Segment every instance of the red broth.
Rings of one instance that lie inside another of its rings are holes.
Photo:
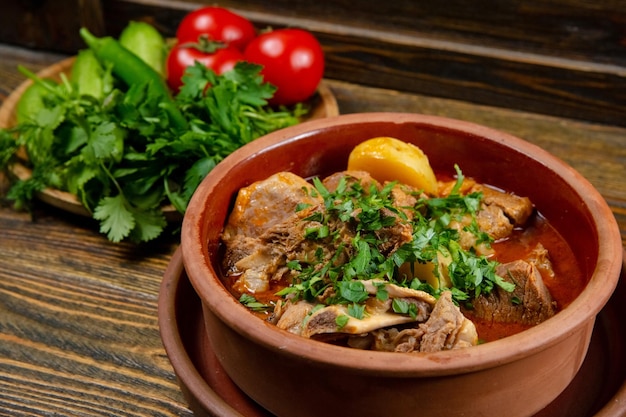
[[[530,219],[524,229],[516,229],[509,238],[492,244],[495,253],[494,258],[503,263],[525,258],[539,242],[548,250],[554,273],[553,277],[540,270],[544,282],[557,304],[557,310],[559,311],[568,306],[582,291],[586,283],[580,266],[571,249],[563,237],[550,224],[546,219],[536,212]],[[463,309],[463,313],[475,323],[481,341],[488,342],[512,335],[531,327],[527,325],[488,322],[473,317],[471,311]]]

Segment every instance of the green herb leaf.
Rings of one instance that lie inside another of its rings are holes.
[[[256,298],[248,294],[242,294],[239,299],[239,302],[246,306],[248,308],[252,310],[261,312],[270,310],[272,307],[271,305],[262,303],[256,300]]]
[[[109,239],[114,242],[119,242],[128,236],[135,225],[135,219],[132,212],[129,208],[126,201],[122,195],[118,195],[113,197],[106,197],[101,199],[93,214],[94,219],[101,221],[100,231],[106,234]]]
[[[345,315],[338,315],[335,320],[336,325],[339,330],[343,329],[347,324],[349,321],[349,316]]]
[[[342,298],[348,301],[355,303],[360,303],[366,300],[369,295],[364,286],[362,282],[358,281],[338,281],[338,287]]]
[[[357,319],[363,319],[363,318],[365,314],[365,305],[362,305],[357,303],[353,303],[348,306],[348,314],[353,317]]]

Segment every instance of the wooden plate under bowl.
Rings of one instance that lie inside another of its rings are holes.
[[[322,81],[316,93],[309,101],[311,108],[310,113],[302,120],[305,121],[338,115],[339,111],[336,99],[326,82]],[[90,213],[73,194],[53,188],[46,188],[37,195],[38,199],[50,205],[74,214],[91,217]],[[33,83],[28,79],[23,82],[9,95],[0,108],[0,127],[5,128],[16,125],[16,108],[20,98],[26,89]],[[75,58],[73,56],[46,67],[36,74],[41,78],[50,78],[59,82],[61,73],[65,73],[69,77]],[[12,166],[12,173],[21,180],[29,179],[33,173],[25,164],[17,163]],[[181,215],[173,206],[169,205],[162,208],[167,220],[180,220]]]

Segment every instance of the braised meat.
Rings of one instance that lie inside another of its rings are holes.
[[[524,225],[532,213],[533,207],[530,199],[501,191],[480,184],[476,184],[471,188],[471,192],[480,191],[483,196],[482,201],[484,205],[499,208],[510,221],[513,226],[520,226]]]
[[[231,278],[233,294],[272,295],[267,320],[283,330],[308,338],[343,344],[356,348],[396,352],[433,352],[467,347],[479,343],[476,325],[462,313],[471,305],[471,316],[492,323],[538,324],[556,313],[556,305],[542,279],[542,274],[553,274],[548,252],[540,244],[523,260],[500,264],[489,259],[493,252],[490,241],[508,239],[515,228],[523,226],[533,213],[534,207],[529,199],[486,187],[470,179],[440,185],[440,196],[430,196],[403,184],[379,183],[364,171],[343,171],[310,182],[290,173],[282,172],[240,190],[222,236],[225,249],[223,268]]]
[[[523,226],[531,215],[534,209],[531,201],[526,197],[522,197],[491,188],[467,179],[463,182],[462,193],[466,194],[473,193],[482,193],[481,207],[476,216],[476,221],[480,230],[486,233],[494,240],[500,240],[509,237],[515,227]],[[471,216],[466,216],[459,220],[452,222],[451,227],[455,228],[460,233],[460,243],[465,249],[474,248],[481,253],[487,254],[492,252],[489,247],[477,243],[477,236],[467,230],[473,220]],[[453,183],[446,183],[439,185],[445,194],[450,192]]]
[[[541,275],[535,264],[524,260],[519,260],[499,265],[497,269],[498,274],[507,281],[515,283],[515,288],[511,293],[497,288],[489,294],[482,295],[473,300],[473,313],[476,317],[490,321],[504,323],[518,323],[532,325],[538,324],[553,316],[556,312],[556,304],[544,283]]]
[[[375,340],[375,350],[402,352],[432,352],[456,349],[475,345],[477,341],[477,334],[474,324],[463,315],[458,307],[453,303],[450,291],[445,291],[435,305],[427,321],[420,324],[416,327],[399,330],[395,328],[377,330],[373,332]]]
[[[321,198],[312,196],[312,186],[299,176],[286,172],[280,172],[263,181],[257,182],[240,190],[235,203],[235,207],[229,218],[222,235],[222,240],[227,249],[224,259],[224,269],[230,274],[242,274],[236,283],[242,292],[246,291],[254,293],[268,290],[273,276],[280,274],[283,269],[287,252],[293,250],[303,238],[303,234],[294,232],[307,226],[301,221],[321,203]],[[295,211],[298,204],[309,204],[308,209]]]

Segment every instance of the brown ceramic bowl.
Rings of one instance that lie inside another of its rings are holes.
[[[597,314],[608,300],[616,285],[620,274],[622,251],[619,229],[609,207],[592,185],[566,164],[534,145],[504,133],[470,123],[424,115],[388,113],[350,114],[309,122],[270,134],[238,150],[216,167],[198,188],[184,217],[181,244],[184,266],[191,282],[202,302],[206,330],[217,358],[231,379],[249,396],[277,416],[316,416],[333,414],[367,416],[531,416],[555,399],[573,379],[585,357]],[[416,144],[427,154],[435,172],[453,172],[453,164],[459,164],[466,176],[528,196],[570,244],[589,282],[584,290],[571,305],[543,323],[517,335],[466,349],[423,354],[406,354],[363,351],[335,346],[289,334],[253,316],[223,286],[219,277],[219,238],[234,197],[240,188],[282,170],[292,171],[304,177],[326,174],[345,169],[348,154],[357,143],[376,136],[391,136]]]

